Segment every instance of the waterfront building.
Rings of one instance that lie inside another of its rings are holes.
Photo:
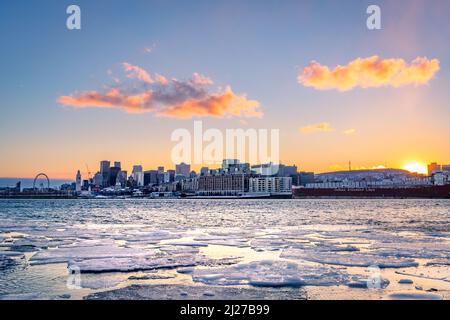
[[[183,162],[181,163],[176,165],[176,176],[180,176],[189,177],[189,174],[191,170],[191,166],[190,165]]]
[[[181,191],[187,193],[194,193],[198,191],[199,187],[199,179],[197,178],[190,178],[188,179],[182,180],[180,183],[181,187]]]
[[[204,196],[235,196],[240,195],[248,191],[249,175],[245,174],[232,174],[226,175],[222,174],[220,175],[214,175],[200,176],[198,179],[198,194]]]
[[[448,180],[448,176],[446,173],[442,172],[434,172],[432,175],[433,184],[436,185],[442,186],[446,184],[447,184]]]
[[[267,193],[271,194],[288,193],[292,192],[292,177],[253,177],[249,179],[249,193]]]

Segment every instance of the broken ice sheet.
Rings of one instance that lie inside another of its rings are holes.
[[[146,231],[138,230],[132,230],[124,234],[116,235],[115,238],[117,240],[124,240],[130,243],[153,244],[157,244],[164,240],[179,239],[182,235],[179,233],[175,233],[167,231],[161,230],[150,230]]]
[[[224,300],[260,300],[271,299],[276,300],[281,299],[288,300],[301,300],[305,299],[305,292],[296,288],[244,288],[228,287],[206,286],[170,285],[132,285],[127,287],[109,291],[95,293],[90,295],[85,298],[87,300],[109,300],[113,299],[154,300],[209,300],[213,299]]]
[[[198,236],[193,239],[196,241],[200,241],[208,244],[228,246],[238,247],[242,248],[245,247],[249,247],[248,240],[250,239],[246,238],[238,237],[234,235],[228,236],[211,235],[208,235],[204,236]]]
[[[246,264],[240,264],[225,268],[201,269],[195,269],[191,274],[193,281],[211,285],[249,285],[259,287],[297,287],[310,285],[317,286],[321,286],[338,285],[348,281],[348,275],[341,270],[333,268],[322,267],[293,263],[282,261],[264,260],[266,261],[257,261]]]
[[[280,250],[289,246],[290,242],[289,242],[282,238],[276,235],[266,235],[268,236],[259,237],[254,239],[250,242],[251,248],[255,250],[256,251],[273,251]]]
[[[37,252],[30,260],[32,265],[41,264],[61,263],[68,262],[69,260],[98,259],[102,258],[104,259],[111,258],[109,259],[120,258],[133,258],[145,256],[154,255],[156,251],[151,249],[138,249],[123,247],[113,244],[107,245],[77,246],[65,246],[55,249],[51,249]]]
[[[450,243],[446,242],[436,239],[435,242],[431,242],[415,241],[410,240],[407,246],[403,246],[399,247],[399,245],[395,243],[379,243],[375,244],[370,247],[376,254],[384,256],[405,257],[411,258],[428,259],[450,259]]]
[[[105,274],[80,274],[80,287],[88,289],[97,289],[112,288],[123,282],[127,280],[127,275],[122,275],[115,273],[107,273]]]
[[[354,252],[347,253],[327,252],[318,251],[313,249],[302,250],[289,248],[283,251],[280,257],[285,259],[302,260],[331,265],[338,265],[350,267],[363,267],[376,266],[380,268],[393,268],[414,267],[418,265],[418,263],[411,259],[405,259],[390,257],[378,256],[370,253]]]
[[[440,280],[450,282],[450,272],[447,266],[436,265],[436,266],[419,267],[414,269],[398,270],[395,272],[398,274],[420,278],[435,280]],[[450,291],[450,285],[449,288]]]
[[[194,266],[202,262],[197,260],[195,256],[189,255],[174,255],[172,256],[168,256],[158,257],[154,256],[144,257],[123,257],[103,258],[79,260],[73,260],[69,262],[69,268],[75,270],[80,270],[81,273],[119,272],[125,272],[149,270],[155,269]]]

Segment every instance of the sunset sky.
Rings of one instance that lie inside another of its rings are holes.
[[[346,169],[350,159],[354,168],[371,168],[381,166],[400,168],[409,163],[450,163],[450,44],[450,0],[339,1],[259,1],[255,0],[131,1],[106,0],[74,1],[40,1],[1,1],[0,6],[1,66],[0,177],[32,177],[43,171],[53,178],[73,178],[79,168],[85,176],[87,164],[92,172],[97,172],[100,160],[120,161],[128,171],[133,164],[142,164],[146,170],[161,165],[173,169],[170,157],[172,146],[170,135],[177,128],[193,129],[193,120],[202,120],[204,128],[255,128],[280,129],[280,162],[297,165],[302,170],[321,172]],[[382,12],[382,29],[370,31],[366,26],[366,7],[371,4],[380,5]],[[81,30],[68,30],[66,9],[71,3],[81,6]]]

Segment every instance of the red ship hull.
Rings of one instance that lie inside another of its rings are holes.
[[[322,188],[297,188],[293,189],[293,194],[294,198],[427,198],[450,199],[450,183],[449,185],[439,186],[425,186],[415,187],[393,188],[328,188],[330,189]]]

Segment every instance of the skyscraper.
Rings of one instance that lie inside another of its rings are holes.
[[[110,164],[110,161],[107,161],[105,160],[100,162],[100,172],[102,176],[102,181],[101,186],[104,187],[108,187],[109,185]]]
[[[100,173],[107,172],[109,172],[110,166],[110,161],[105,160],[100,162]]]
[[[121,187],[124,188],[126,187],[127,183],[127,171],[121,170],[118,175],[117,178],[116,183],[117,185],[117,182],[120,183]]]
[[[114,163],[114,167],[117,168],[121,169],[121,162],[119,161],[120,162],[117,161],[115,162]]]
[[[144,186],[144,176],[143,169],[142,165],[135,165],[133,166],[132,177],[138,187],[140,187]]]
[[[80,170],[78,170],[76,176],[76,192],[81,192],[81,175]]]
[[[149,170],[144,172],[144,186],[152,186],[158,184],[158,171],[156,170]]]
[[[108,187],[109,186],[115,186],[117,184],[117,180],[119,172],[121,171],[120,167],[115,167],[117,166],[110,168],[109,181]]]

